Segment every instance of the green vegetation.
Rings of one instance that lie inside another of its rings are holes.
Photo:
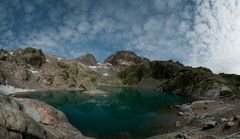
[[[70,77],[70,75],[69,71],[65,70],[63,70],[60,74],[59,72],[59,76],[61,76],[64,80],[68,80]]]
[[[96,84],[97,78],[96,76],[92,75],[90,77],[90,81],[94,84]]]

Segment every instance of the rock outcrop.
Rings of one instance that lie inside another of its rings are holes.
[[[61,139],[59,138],[66,139],[70,138],[73,139],[81,139],[88,138],[83,136],[80,132],[69,123],[66,117],[63,113],[48,105],[44,103],[35,100],[19,98],[15,98],[6,96],[0,94],[0,138],[9,139],[37,139]]]
[[[91,54],[88,54],[81,56],[78,58],[77,59],[77,60],[84,64],[88,66],[93,66],[97,64],[97,61],[95,57]]]
[[[36,49],[29,47],[25,49],[19,49],[14,52],[7,57],[9,61],[15,62],[19,65],[26,67],[30,68],[29,67],[31,66],[36,68],[40,68],[45,62],[45,56],[42,51],[41,49]]]
[[[127,66],[143,63],[148,63],[149,61],[148,59],[144,57],[140,57],[133,52],[129,51],[119,51],[114,54],[108,57],[104,62],[105,63],[109,63],[113,65],[114,66]]]

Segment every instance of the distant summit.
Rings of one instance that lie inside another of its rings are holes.
[[[142,63],[146,63],[150,62],[150,60],[144,57],[141,57],[137,55],[133,52],[129,51],[119,51],[114,54],[108,57],[104,62],[105,63],[109,63],[113,65],[114,66],[126,66],[138,64]]]
[[[81,56],[78,58],[76,59],[78,60],[82,63],[89,66],[93,66],[97,64],[97,61],[95,57],[94,56],[94,55],[88,53],[88,54]]]

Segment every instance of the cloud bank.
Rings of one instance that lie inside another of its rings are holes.
[[[240,30],[240,0],[208,0],[210,1],[202,0],[196,0],[193,28],[193,31],[188,33],[187,38],[189,40],[192,47],[192,52],[190,56],[189,64],[196,66],[202,65],[203,66],[209,67],[216,72],[240,73],[240,34],[239,36]]]
[[[72,58],[77,57],[85,53],[93,53],[101,61],[109,55],[119,50],[129,50],[134,51],[140,55],[155,59],[166,60],[170,59],[177,60],[191,66],[207,66],[217,72],[240,73],[240,60],[238,60],[240,53],[240,41],[239,37],[240,27],[240,9],[238,0],[147,0],[123,0],[119,1],[113,0],[23,0],[8,0],[6,1],[0,1],[0,48],[11,50],[16,48],[31,47],[40,48],[51,54]]]

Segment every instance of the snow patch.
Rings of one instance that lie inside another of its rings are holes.
[[[0,93],[2,93],[6,95],[15,94],[13,93],[22,92],[35,91],[34,89],[29,89],[15,88],[14,86],[8,85],[0,85]]]
[[[95,66],[89,66],[89,68],[94,69],[98,68]]]
[[[103,76],[109,76],[109,74],[108,73],[104,73]]]
[[[31,69],[27,69],[34,74],[39,73],[39,71],[35,71]]]
[[[13,56],[14,52],[9,52],[11,56],[12,54]]]

